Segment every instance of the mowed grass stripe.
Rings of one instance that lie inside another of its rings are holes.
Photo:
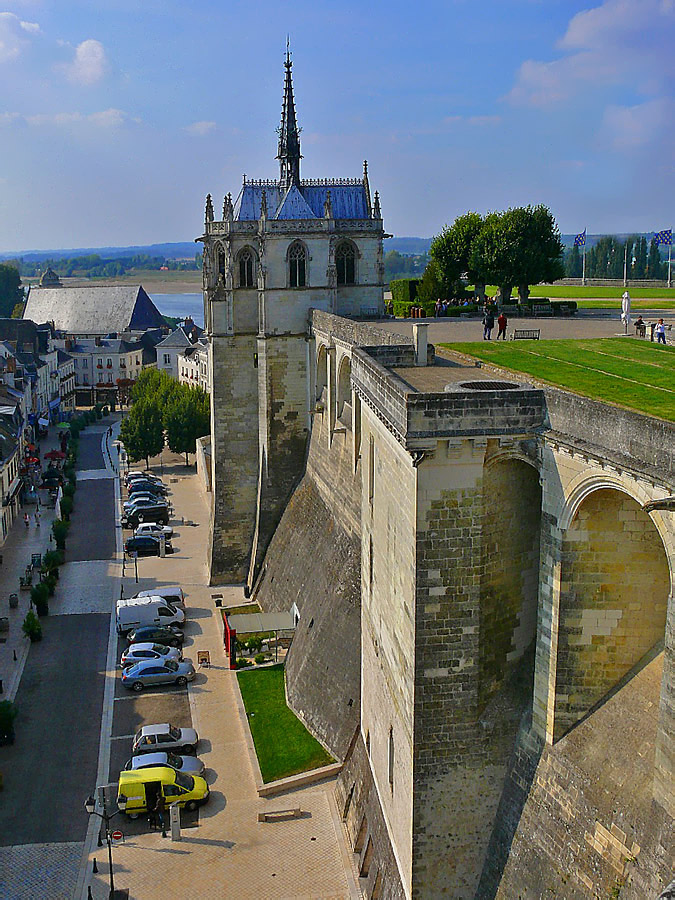
[[[645,343],[642,339],[618,339],[602,339],[598,341],[600,352],[618,356],[619,358],[632,359],[638,362],[661,368],[672,368],[675,364],[675,348],[660,344],[648,342]],[[592,341],[581,343],[586,348]]]
[[[671,393],[675,393],[675,385],[672,374],[665,369],[652,367],[632,360],[628,360],[581,348],[579,349],[575,360],[571,360],[568,355],[559,346],[542,350],[533,348],[529,352],[535,355],[551,358],[595,372],[616,377],[636,384],[645,385]]]
[[[595,399],[602,400],[644,413],[675,421],[675,401],[671,392],[610,374],[605,374],[586,366],[575,364],[574,360],[564,360],[545,355],[543,351],[545,345],[564,342],[541,342],[542,350],[538,353],[529,348],[516,347],[512,345],[488,345],[486,341],[477,343],[444,344],[440,346],[479,358],[487,362],[530,375],[540,380]],[[570,355],[575,344],[568,341],[563,343],[572,344]]]

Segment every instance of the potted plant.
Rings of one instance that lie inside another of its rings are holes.
[[[22,626],[25,635],[29,638],[31,642],[36,642],[42,640],[42,626],[33,610],[31,608],[27,613]]]
[[[49,611],[48,602],[49,590],[48,585],[44,582],[40,582],[31,588],[31,601],[35,606],[37,613],[40,617],[47,615]]]
[[[15,735],[14,728],[14,721],[18,713],[18,711],[14,703],[9,700],[0,701],[0,745],[13,744]]]

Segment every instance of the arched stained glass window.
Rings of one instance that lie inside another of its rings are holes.
[[[246,248],[239,254],[239,287],[254,287],[254,282],[255,269],[254,260],[254,255],[250,249]]]
[[[290,249],[288,257],[289,261],[289,281],[290,287],[302,287],[306,286],[306,251],[304,246],[299,243],[294,243]]]
[[[217,264],[218,274],[225,279],[226,267],[226,257],[224,249],[222,247],[218,247],[217,254]]]
[[[356,258],[356,252],[353,244],[347,242],[343,242],[338,245],[336,252],[336,259],[337,281],[338,285],[348,285],[355,284],[356,280],[355,264]]]

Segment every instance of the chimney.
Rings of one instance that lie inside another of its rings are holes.
[[[428,336],[427,334],[428,324],[413,324],[413,341],[415,357],[415,366],[427,366],[427,358]]]
[[[72,349],[73,343],[72,339],[67,337],[65,340],[65,349],[66,351],[70,351]]]

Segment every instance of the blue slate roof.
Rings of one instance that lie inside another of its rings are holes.
[[[353,183],[317,185],[300,183],[300,187],[292,186],[287,193],[276,184],[246,183],[243,187],[234,205],[234,220],[245,221],[257,220],[260,216],[261,200],[263,189],[266,194],[268,217],[276,219],[292,219],[323,218],[326,193],[330,190],[333,218],[338,219],[370,219],[370,213],[365,188],[361,182]]]

